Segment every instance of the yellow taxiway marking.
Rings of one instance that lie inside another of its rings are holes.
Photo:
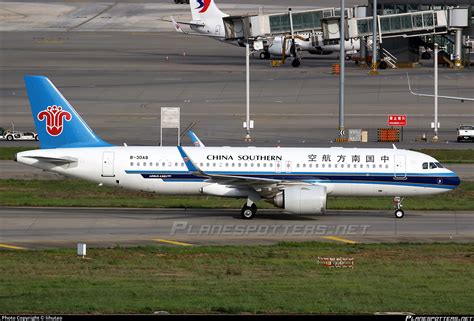
[[[16,246],[5,244],[0,244],[0,248],[14,249],[19,250],[26,250],[26,248],[18,246]]]
[[[159,242],[171,244],[175,245],[186,246],[193,246],[193,244],[181,242],[171,240],[161,239],[151,239],[158,242]]]
[[[355,244],[358,242],[351,240],[335,236],[326,236],[322,238],[324,238],[327,239],[341,242],[351,244]]]

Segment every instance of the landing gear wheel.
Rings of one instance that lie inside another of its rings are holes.
[[[387,63],[385,61],[381,61],[379,64],[378,68],[382,70],[385,70],[387,67]]]
[[[400,209],[396,209],[394,213],[396,218],[400,219],[404,217],[404,211]]]
[[[301,64],[301,63],[300,59],[293,59],[292,64],[292,66],[296,68],[300,66]]]
[[[261,53],[260,51],[259,57],[260,59],[265,60],[270,59],[270,54],[266,51],[262,51]]]
[[[395,206],[395,210],[394,214],[396,218],[400,219],[404,217],[404,211],[401,209],[403,205],[401,204],[403,200],[403,198],[399,197],[394,197],[393,202],[394,200]]]
[[[13,141],[13,136],[12,135],[8,135],[7,137],[7,141]]]
[[[254,204],[253,203],[250,207],[245,204],[242,208],[241,211],[241,217],[244,219],[252,219],[255,215],[257,211],[257,206]]]

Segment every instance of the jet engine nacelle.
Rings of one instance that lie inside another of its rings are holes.
[[[282,208],[291,213],[296,214],[318,214],[325,213],[326,209],[327,192],[325,186],[295,186],[286,188],[281,192],[275,196],[273,201],[276,206]]]
[[[291,40],[285,39],[283,38],[285,37],[274,37],[270,45],[268,47],[268,52],[271,56],[275,56],[280,57],[282,56],[284,50],[283,47],[285,42],[286,42],[285,47],[285,56],[290,56],[291,42]]]
[[[291,56],[291,49],[293,42],[290,36],[278,36],[273,38],[267,50],[271,56],[282,56],[284,50],[285,52],[285,56]],[[300,35],[296,35],[294,41],[296,48],[296,50],[309,50],[311,47],[311,41],[307,39]]]

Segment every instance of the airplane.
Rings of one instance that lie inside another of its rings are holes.
[[[459,177],[439,163],[435,158],[418,152],[393,148],[341,148],[226,147],[140,146],[114,146],[100,139],[47,77],[26,75],[25,82],[33,118],[40,140],[41,149],[20,152],[15,155],[15,161],[66,176],[87,180],[105,185],[160,194],[187,195],[207,195],[245,199],[241,212],[242,219],[252,219],[256,214],[258,201],[263,199],[291,214],[300,215],[325,214],[328,196],[393,196],[395,204],[395,218],[403,218],[402,197],[440,194],[457,188],[460,183]]]
[[[177,22],[173,16],[170,17],[171,20],[164,20],[172,23],[177,32],[192,35],[207,36],[223,42],[238,46],[245,47],[245,41],[226,39],[225,28],[223,18],[230,16],[221,11],[217,6],[213,0],[191,0],[189,1],[192,18],[191,22]],[[310,33],[303,33],[292,36],[290,35],[281,35],[270,37],[266,40],[262,50],[259,55],[259,59],[270,59],[272,56],[277,57],[295,57],[292,61],[292,67],[298,67],[301,63],[301,57],[298,57],[297,51],[306,51],[311,54],[326,55],[339,51],[340,47],[340,43],[327,44],[323,44],[322,32],[316,34],[316,44],[310,38]],[[359,39],[344,40],[344,46],[348,56],[360,50],[360,43]],[[181,28],[181,24],[189,26],[195,33],[186,32]]]

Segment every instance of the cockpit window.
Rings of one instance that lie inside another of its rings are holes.
[[[444,168],[444,166],[438,162],[435,162],[436,166],[439,168]]]
[[[428,169],[428,163],[426,162],[422,164],[422,168],[424,169]]]
[[[429,165],[430,169],[432,169],[437,168],[436,164],[432,162],[430,162]]]

